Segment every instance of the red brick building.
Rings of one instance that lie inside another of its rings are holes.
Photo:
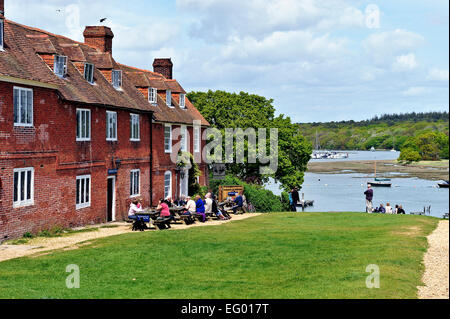
[[[173,65],[170,59],[155,59],[153,72],[115,63],[112,52],[113,32],[107,27],[87,27],[84,33],[85,43],[80,43],[67,38],[4,19],[4,1],[0,0],[0,241],[55,226],[71,227],[94,223],[124,219],[127,215],[129,200],[136,196],[142,197],[145,205],[156,205],[158,199],[167,196],[175,198],[187,192],[186,185],[187,174],[176,170],[176,164],[170,159],[180,142],[184,149],[198,156],[202,147],[201,131],[209,125],[185,96],[185,92],[176,80],[172,79]],[[206,165],[199,164],[202,171],[199,181],[201,185],[207,185],[208,170]],[[181,137],[175,138],[176,129],[181,129]]]

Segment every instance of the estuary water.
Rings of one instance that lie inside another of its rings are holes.
[[[299,196],[304,195],[306,200],[314,200],[314,206],[306,208],[305,211],[312,212],[361,212],[365,211],[365,198],[364,193],[368,181],[373,180],[373,175],[355,173],[337,174],[329,174],[305,173],[305,180]],[[431,206],[431,216],[440,217],[445,213],[449,212],[449,189],[441,189],[437,187],[437,182],[416,178],[395,178],[398,173],[391,173],[392,179],[392,188],[374,188],[374,198],[373,203],[376,208],[381,202],[385,205],[388,201],[392,206],[402,205],[406,213],[423,211],[424,207]],[[396,153],[392,152],[358,152],[357,156],[353,156],[349,151],[350,158],[345,160],[373,160],[372,156],[377,156],[376,160],[397,159],[391,157]],[[276,183],[270,182],[265,186],[277,195],[281,194],[281,191]],[[328,161],[326,160],[314,160],[317,161]]]

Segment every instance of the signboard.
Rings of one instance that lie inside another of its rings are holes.
[[[216,163],[214,164],[213,165],[213,179],[217,179],[221,180],[225,178],[226,174],[226,165],[224,164]]]
[[[219,192],[218,196],[219,198],[219,202],[223,202],[224,201],[229,197],[233,200],[235,199],[238,194],[244,194],[244,187],[239,185],[235,185],[237,186],[219,186]]]
[[[118,169],[109,169],[108,171],[108,175],[117,175],[118,171]]]

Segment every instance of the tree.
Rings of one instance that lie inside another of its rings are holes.
[[[421,160],[422,158],[418,151],[417,151],[412,148],[404,148],[402,150],[398,160],[400,162],[404,162],[408,164],[409,164],[413,162],[417,162]]]
[[[298,125],[292,123],[290,118],[283,115],[275,117],[275,109],[272,104],[273,100],[260,96],[243,92],[238,94],[221,91],[211,91],[205,92],[192,92],[187,95],[189,99],[212,126],[220,130],[224,138],[226,128],[246,130],[250,128],[257,130],[261,128],[269,129],[278,128],[278,167],[275,173],[263,175],[260,171],[261,163],[248,163],[248,138],[244,143],[245,156],[244,163],[238,163],[226,164],[228,173],[237,176],[248,183],[259,184],[267,182],[269,178],[273,178],[281,183],[284,189],[302,185],[304,173],[312,152],[312,145],[306,141],[299,131]],[[233,146],[236,151],[236,140]],[[225,148],[223,144],[223,152],[225,155]],[[266,146],[270,146],[269,142]]]

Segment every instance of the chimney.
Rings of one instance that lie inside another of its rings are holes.
[[[4,16],[4,0],[0,0],[0,18],[3,18]]]
[[[112,31],[109,27],[103,26],[87,26],[83,34],[85,39],[85,44],[95,48],[100,51],[106,53],[112,53],[112,42],[114,35]]]
[[[154,72],[162,74],[166,79],[172,79],[173,75],[173,64],[170,58],[159,58],[155,59],[153,64]]]

